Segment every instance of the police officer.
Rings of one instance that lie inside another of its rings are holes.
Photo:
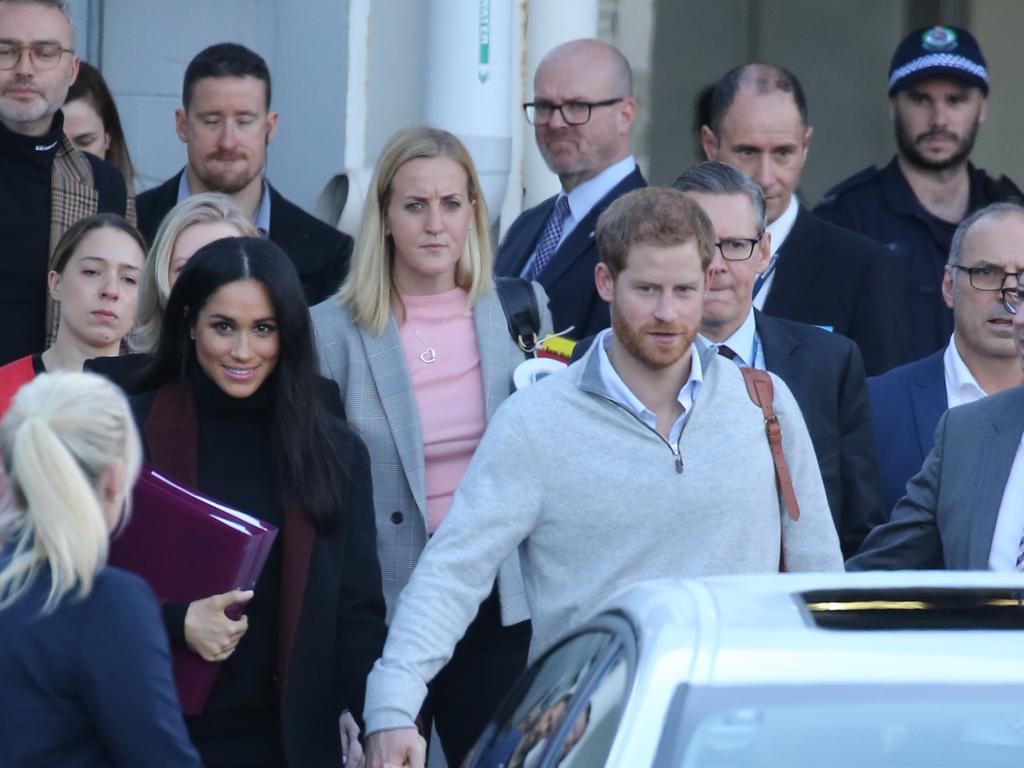
[[[907,277],[911,359],[921,358],[945,346],[952,331],[952,313],[944,303],[941,291],[944,266],[956,226],[971,212],[994,202],[1024,197],[1016,185],[1005,176],[996,181],[967,161],[987,109],[988,74],[984,57],[975,38],[963,29],[938,26],[913,32],[902,41],[894,53],[889,69],[889,95],[898,153],[885,168],[868,167],[827,192],[814,213],[882,243],[904,260]]]

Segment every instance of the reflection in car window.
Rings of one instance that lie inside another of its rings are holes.
[[[517,692],[496,719],[497,726],[488,742],[479,752],[480,757],[472,764],[481,768],[533,768],[543,753],[549,738],[555,733],[565,717],[571,698],[595,663],[613,640],[611,633],[600,631],[593,631],[576,636],[557,646],[531,668],[528,678],[520,683]]]
[[[868,686],[853,688],[794,686],[788,689],[732,691],[727,707],[719,691],[714,694],[715,705],[711,707],[706,694],[695,693],[688,702],[686,720],[699,712],[699,719],[684,727],[685,757],[674,765],[689,768],[860,768],[873,765],[894,768],[1006,768],[1024,765],[1024,707],[1019,688],[1011,693],[1010,687],[960,688],[886,686],[885,690]]]
[[[589,768],[604,765],[610,751],[621,718],[629,688],[630,672],[626,655],[620,652],[593,687],[592,691],[585,701],[574,703],[570,716],[573,720],[570,727],[558,734],[557,757],[553,764],[565,768]]]

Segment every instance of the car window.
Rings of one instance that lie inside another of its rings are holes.
[[[588,683],[588,690],[578,695],[565,719],[565,724],[553,738],[546,764],[563,768],[593,768],[604,764],[612,746],[628,695],[631,680],[630,663],[624,649],[618,648],[613,657],[602,663],[602,667]]]
[[[476,768],[533,768],[537,766],[552,735],[556,733],[565,718],[573,696],[585,681],[589,673],[616,641],[612,633],[605,631],[589,631],[564,641],[532,665],[511,696],[506,701],[491,725],[486,729],[481,743],[474,752],[475,758],[468,764]]]

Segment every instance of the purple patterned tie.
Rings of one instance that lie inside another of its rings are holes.
[[[1024,572],[1024,536],[1023,534],[1018,548],[1018,552],[1016,562],[1016,572]]]
[[[556,202],[540,236],[534,256],[524,277],[531,280],[536,278],[549,263],[559,244],[564,224],[570,213],[567,196],[561,194]]]

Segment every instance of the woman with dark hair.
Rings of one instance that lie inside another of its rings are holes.
[[[49,293],[59,310],[57,331],[53,344],[44,351],[19,359],[0,367],[0,416],[4,414],[17,389],[40,373],[62,370],[81,371],[86,359],[120,355],[122,342],[135,323],[140,278],[145,257],[145,245],[138,231],[117,214],[101,213],[80,220],[67,230],[56,247],[48,280]]]
[[[99,70],[82,60],[76,81],[70,86],[62,111],[64,115],[64,132],[75,147],[107,161],[122,171],[128,190],[132,189],[134,182],[134,171],[115,101]]]
[[[171,292],[154,359],[145,379],[150,390],[131,398],[132,407],[143,434],[145,455],[156,467],[189,486],[282,529],[253,593],[236,591],[180,605],[164,604],[164,618],[172,642],[183,643],[207,660],[223,662],[203,715],[186,718],[189,731],[207,766],[324,766],[358,758],[357,728],[347,710],[360,715],[366,677],[383,644],[385,629],[380,570],[376,555],[369,458],[364,444],[325,408],[333,384],[318,377],[310,321],[299,279],[288,257],[269,240],[229,237],[204,246],[186,263]],[[247,602],[247,616],[233,621],[223,611],[230,605]]]

